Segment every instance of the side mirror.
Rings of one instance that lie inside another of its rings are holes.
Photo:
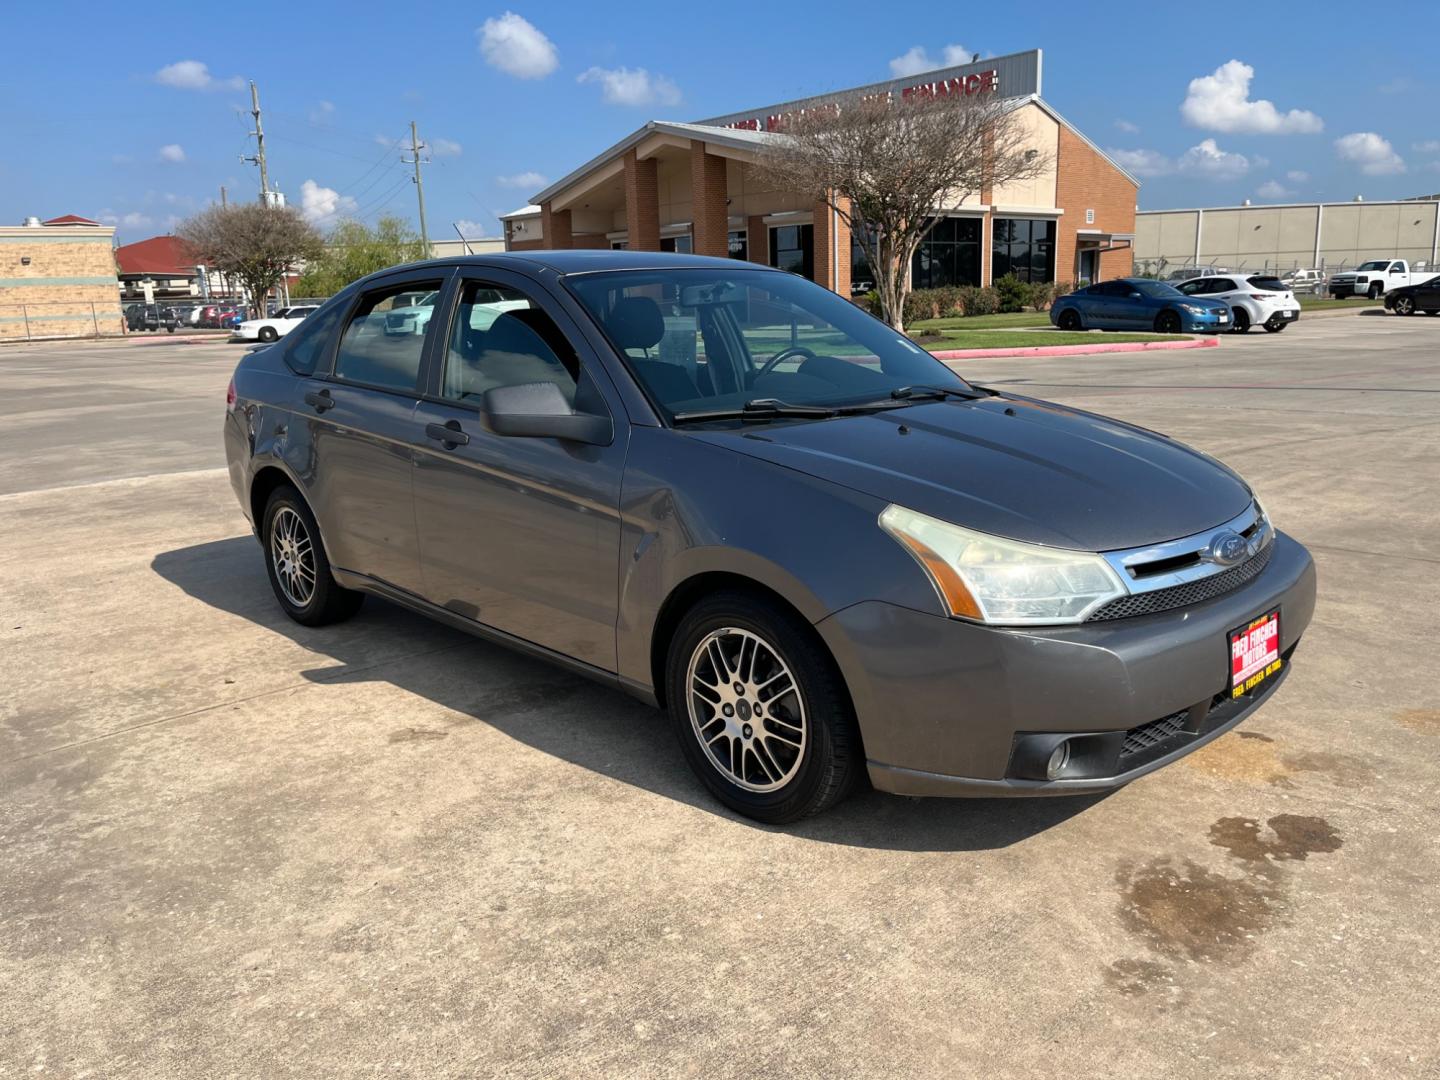
[[[609,445],[614,439],[613,424],[610,417],[576,412],[554,382],[539,382],[493,388],[484,394],[483,405],[488,425],[496,434],[514,437],[548,437],[594,445]]]
[[[1128,294],[1128,298],[1133,299],[1142,299],[1142,294],[1137,290],[1131,290]]]

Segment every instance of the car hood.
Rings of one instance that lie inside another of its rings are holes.
[[[1242,479],[1220,463],[1162,435],[1105,418],[1029,399],[996,398],[972,401],[945,401],[828,420],[773,423],[746,429],[694,429],[688,435],[976,530],[1027,542],[1087,551],[1106,551],[1158,543],[1213,528],[1243,512],[1253,497]]]

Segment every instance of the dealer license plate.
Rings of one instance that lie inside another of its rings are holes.
[[[1280,631],[1279,610],[1276,609],[1251,621],[1247,625],[1228,632],[1231,663],[1231,698],[1237,698],[1253,692],[1266,680],[1281,670],[1283,663],[1280,654]]]

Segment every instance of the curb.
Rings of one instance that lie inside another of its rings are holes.
[[[1110,344],[1047,346],[1035,346],[1023,348],[1004,348],[949,350],[931,352],[932,356],[943,361],[1008,356],[1063,356],[1108,353],[1172,350],[1219,347],[1219,341],[1215,336],[1179,341],[1141,342],[1119,342]]]

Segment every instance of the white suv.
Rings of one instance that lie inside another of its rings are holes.
[[[1229,305],[1232,313],[1232,332],[1244,333],[1253,325],[1262,325],[1267,332],[1277,333],[1300,317],[1300,306],[1289,286],[1273,275],[1195,277],[1175,285],[1177,289],[1187,295],[1222,301]]]

